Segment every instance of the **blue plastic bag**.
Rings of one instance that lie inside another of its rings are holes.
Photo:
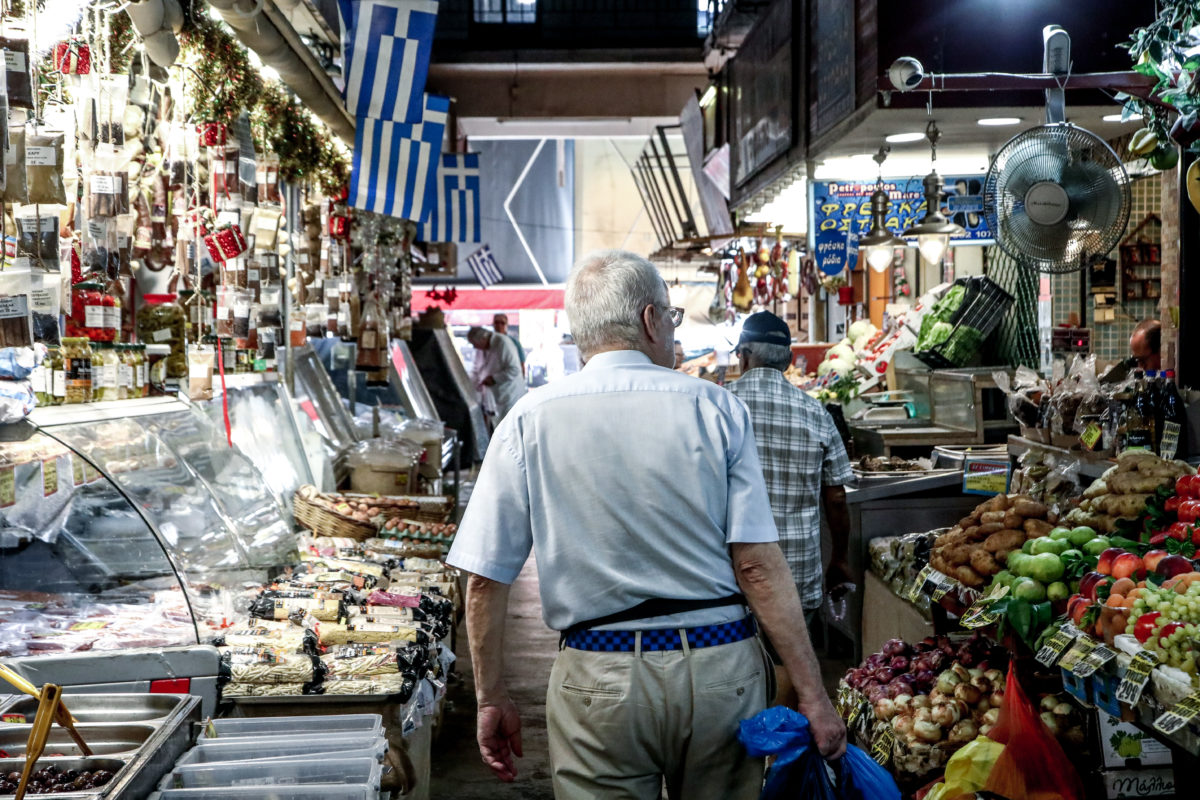
[[[792,800],[798,796],[818,800],[900,800],[901,795],[892,777],[867,754],[853,745],[847,745],[845,756],[835,762],[826,762],[813,744],[808,719],[798,712],[782,706],[774,706],[741,723],[739,737],[749,754],[756,757],[776,756],[759,800]]]

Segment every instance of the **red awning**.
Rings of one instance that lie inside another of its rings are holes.
[[[459,290],[456,299],[452,305],[447,305],[445,301],[435,301],[430,299],[428,290],[413,289],[412,307],[413,313],[419,313],[431,306],[437,306],[444,311],[515,311],[539,309],[552,310],[562,310],[564,306],[564,289],[503,289],[493,288],[488,290],[476,289]]]

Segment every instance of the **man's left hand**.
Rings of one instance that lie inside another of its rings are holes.
[[[477,725],[477,739],[483,762],[504,782],[512,782],[516,778],[517,770],[513,757],[523,757],[520,732],[521,724],[519,714],[515,705],[510,699],[506,698],[496,704],[482,703],[478,706]]]
[[[483,385],[489,387],[494,386],[496,382],[493,376],[488,376],[482,381]]]
[[[845,560],[836,560],[831,562],[826,572],[826,577],[825,584],[827,592],[832,592],[832,590],[842,584],[855,582],[848,564]]]

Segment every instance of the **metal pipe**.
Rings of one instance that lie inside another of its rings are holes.
[[[668,144],[665,132],[666,128],[681,128],[680,124],[671,126],[657,126],[657,132],[669,163],[671,174],[680,197],[683,211],[682,223],[684,227],[683,234],[684,238],[698,236],[699,232],[680,176],[675,161],[675,157]]]

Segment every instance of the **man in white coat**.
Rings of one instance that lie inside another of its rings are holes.
[[[498,334],[481,327],[472,327],[467,334],[468,340],[477,350],[472,376],[483,397],[490,393],[492,404],[483,402],[485,409],[494,404],[495,416],[491,423],[497,426],[517,401],[527,390],[517,349],[511,338],[505,335]]]

